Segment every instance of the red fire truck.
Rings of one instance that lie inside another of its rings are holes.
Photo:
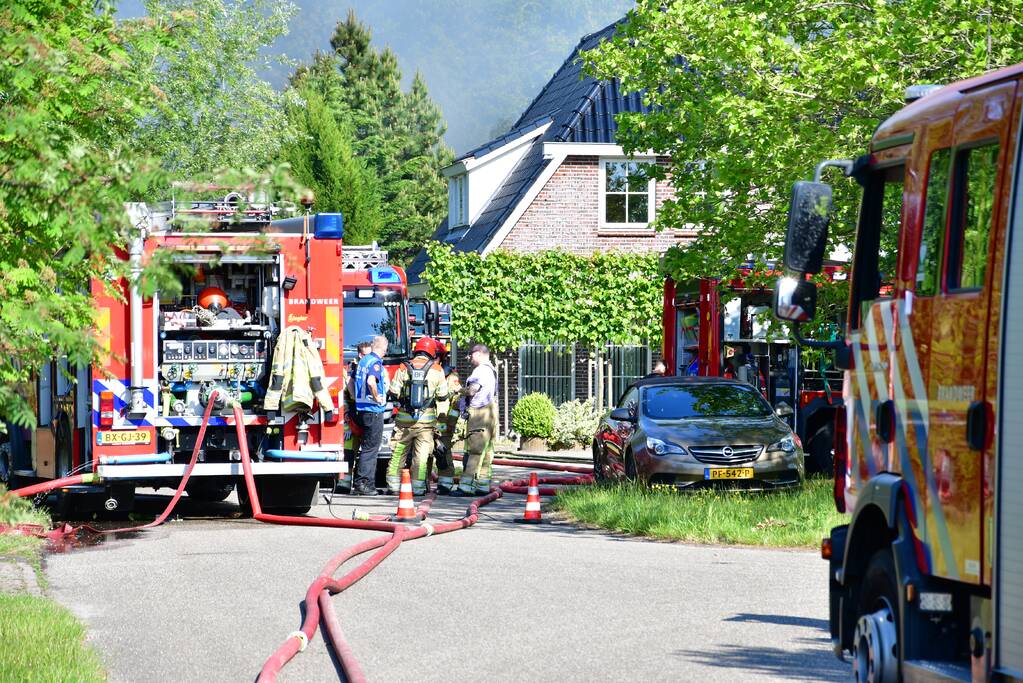
[[[813,182],[798,182],[793,190],[784,265],[798,276],[777,284],[776,315],[797,325],[813,318],[817,292],[804,275],[820,272],[833,191],[820,178],[827,166],[838,166],[862,186],[845,339],[833,344],[837,364],[844,368],[844,407],[836,422],[835,503],[851,517],[824,540],[821,553],[829,560],[831,631],[837,655],[851,651],[856,680],[886,683],[900,680],[1023,681],[1023,464],[1019,444],[1023,442],[1023,177],[1020,172],[1023,64],[941,88],[915,88],[906,94],[911,103],[878,126],[867,154],[853,162],[822,161]]]
[[[759,388],[773,406],[789,405],[793,412],[786,418],[804,445],[808,471],[831,472],[835,414],[841,405],[841,372],[826,368],[807,368],[784,328],[772,330],[764,315],[769,315],[773,291],[755,282],[751,265],[738,269],[733,278],[702,278],[677,284],[671,277],[665,280],[663,306],[663,358],[669,375],[734,376],[747,381]],[[827,270],[834,277],[845,276],[838,264],[828,264]]]
[[[320,214],[277,219],[274,206],[247,205],[237,221],[242,196],[231,194],[221,200],[154,207],[131,205],[128,210],[139,230],[124,258],[131,263],[133,279],[92,283],[99,339],[107,360],[92,367],[72,369],[57,360],[41,372],[36,387],[38,427],[33,431],[13,429],[0,457],[7,475],[21,480],[50,479],[81,471],[98,473],[102,484],[85,491],[104,494],[107,510],[130,508],[136,487],[176,486],[188,461],[213,390],[218,391],[199,460],[187,489],[189,496],[209,500],[225,500],[242,474],[232,411],[225,398],[242,403],[258,484],[273,508],[306,511],[314,500],[320,479],[333,479],[346,471],[342,456],[343,427],[337,399],[342,377],[342,219],[340,214]],[[181,294],[144,299],[135,280],[144,263],[157,251],[168,252],[181,269]],[[299,377],[300,366],[316,400],[287,400],[271,410],[266,404],[283,369]],[[295,346],[294,365],[277,355],[279,346],[290,337]],[[310,349],[322,368],[307,355],[299,359],[298,346]],[[201,231],[193,226],[198,218],[208,223]]]

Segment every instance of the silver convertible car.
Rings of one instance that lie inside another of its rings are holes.
[[[766,489],[799,485],[804,479],[803,453],[798,438],[782,418],[792,410],[782,403],[775,411],[752,386],[738,380],[704,377],[657,377],[637,381],[625,391],[617,406],[600,424],[593,441],[594,472],[597,480],[620,479],[638,480],[646,483],[692,487],[721,485],[735,488]]]

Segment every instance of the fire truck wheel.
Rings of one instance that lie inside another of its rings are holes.
[[[221,502],[227,499],[234,490],[234,482],[225,483],[217,481],[206,481],[202,479],[189,481],[186,487],[186,491],[189,497],[198,501],[206,503]]]
[[[810,439],[807,445],[807,452],[809,456],[807,460],[807,469],[809,473],[821,473],[826,475],[833,476],[833,450],[834,442],[832,425],[828,424],[819,428]]]
[[[890,548],[883,548],[875,553],[870,560],[860,586],[856,626],[853,639],[853,668],[854,680],[858,683],[897,683],[899,670],[899,648],[898,643],[899,623],[898,596],[895,567]]]

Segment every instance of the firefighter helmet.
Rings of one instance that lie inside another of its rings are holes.
[[[197,303],[201,307],[215,313],[229,307],[229,301],[225,292],[221,289],[217,287],[205,287],[199,294]]]
[[[424,336],[417,341],[414,347],[414,353],[425,353],[434,358],[438,356],[439,348],[439,342],[430,337]]]

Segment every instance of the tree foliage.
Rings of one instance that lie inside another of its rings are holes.
[[[447,189],[439,170],[451,162],[453,154],[442,142],[445,126],[439,109],[429,96],[425,82],[417,73],[407,93],[401,89],[401,73],[396,56],[389,48],[379,51],[371,45],[371,32],[350,11],[345,21],[339,22],[331,41],[332,52],[315,54],[310,64],[301,66],[293,75],[292,84],[301,90],[317,90],[332,109],[338,121],[351,127],[356,155],[363,159],[380,180],[384,219],[380,238],[398,264],[406,262],[417,253],[447,213]]]
[[[342,212],[345,223],[345,243],[358,245],[367,244],[379,238],[383,221],[380,181],[362,158],[356,158],[352,133],[347,122],[338,120],[320,94],[313,89],[305,89],[297,93],[301,98],[290,102],[287,111],[294,135],[283,151],[283,156],[290,164],[295,178],[313,190],[315,197],[314,210],[320,212]]]
[[[701,226],[697,244],[672,249],[665,257],[666,270],[678,279],[727,272],[751,255],[757,259],[780,258],[790,190],[793,181],[808,177],[818,160],[856,157],[863,153],[876,125],[902,106],[906,86],[922,83],[946,83],[1018,61],[1023,47],[1023,1],[933,0],[822,2],[811,0],[754,0],[729,4],[708,0],[641,0],[613,39],[587,55],[588,68],[601,77],[621,79],[624,89],[643,92],[650,112],[619,114],[618,139],[628,151],[654,149],[670,154],[673,160],[668,171],[678,191],[675,199],[665,203],[658,217],[659,227]],[[830,237],[832,248],[851,245],[857,201],[854,183],[834,177],[837,210]]]
[[[161,106],[143,119],[135,137],[138,150],[161,159],[164,167],[176,177],[192,179],[207,177],[220,169],[263,168],[275,161],[287,133],[282,96],[256,70],[267,63],[260,50],[272,45],[277,37],[284,35],[296,7],[286,0],[145,0],[149,20],[160,24],[184,20],[184,32],[179,40],[154,54],[147,55],[142,66],[152,73],[162,98]]]
[[[111,280],[125,274],[124,263],[116,259],[116,251],[125,245],[131,228],[122,203],[139,197],[140,191],[163,178],[155,164],[135,158],[126,143],[139,120],[151,114],[158,98],[148,72],[133,68],[133,59],[151,55],[172,45],[174,26],[167,22],[115,22],[112,6],[88,0],[12,0],[0,6],[0,100],[5,117],[0,140],[0,419],[27,426],[34,422],[26,388],[33,373],[52,357],[66,355],[72,362],[87,363],[98,352],[92,336],[92,300],[86,291],[91,276]]]
[[[598,253],[587,257],[560,251],[547,251],[527,254],[497,251],[483,257],[474,252],[456,252],[448,244],[432,243],[427,247],[430,259],[423,277],[429,283],[431,298],[452,304],[452,333],[458,339],[480,342],[497,349],[511,349],[528,340],[547,342],[578,342],[593,348],[609,343],[658,343],[661,335],[662,278],[658,270],[658,255],[651,254]]]

